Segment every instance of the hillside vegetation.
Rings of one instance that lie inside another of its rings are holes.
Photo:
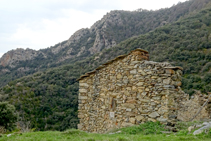
[[[62,66],[62,63],[55,65],[48,65],[51,67],[60,66],[56,68],[50,68],[46,67],[49,62],[44,60],[43,62],[43,68],[48,69],[42,72],[36,72],[35,74],[20,78],[10,82],[5,86],[0,89],[0,101],[8,101],[15,106],[19,114],[19,122],[21,127],[23,128],[27,125],[38,130],[60,130],[62,131],[69,128],[75,128],[78,122],[77,113],[77,104],[78,84],[77,79],[80,75],[92,70],[101,64],[120,55],[128,53],[132,50],[137,48],[141,48],[149,51],[150,56],[150,60],[160,62],[167,61],[174,65],[182,66],[184,68],[183,83],[182,88],[190,95],[194,93],[194,90],[199,90],[204,93],[211,91],[211,11],[211,7],[208,6],[199,12],[195,11],[173,23],[169,23],[145,34],[133,37],[119,43],[118,45],[87,57],[76,58],[72,58],[72,60],[66,60]],[[4,75],[1,79],[6,82],[14,77],[16,73],[15,68],[13,72]],[[22,65],[36,65],[33,67],[39,66],[40,60],[24,61]],[[190,1],[189,4],[199,2],[201,2],[196,0],[194,1]],[[190,9],[189,5],[187,5],[186,10]],[[52,55],[51,62],[53,62],[53,57]],[[9,79],[5,80],[7,76]],[[48,52],[47,48],[45,51]]]

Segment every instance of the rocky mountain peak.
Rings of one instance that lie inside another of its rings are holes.
[[[0,65],[4,67],[8,66],[12,68],[15,67],[17,62],[22,61],[31,60],[38,56],[40,52],[35,50],[30,49],[26,48],[28,49],[17,48],[19,49],[12,50],[4,54],[0,59]]]
[[[52,53],[56,54],[60,52],[62,49],[67,47],[72,43],[76,43],[84,36],[89,33],[89,29],[87,28],[83,28],[79,30],[74,33],[68,40],[64,41],[63,42],[58,44],[51,48]]]

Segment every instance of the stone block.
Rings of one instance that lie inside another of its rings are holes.
[[[164,71],[168,74],[174,74],[175,72],[175,71],[171,69],[167,69]]]
[[[77,127],[80,131],[83,127],[81,124],[78,124]]]
[[[90,86],[86,83],[79,83],[79,87],[84,87],[88,88]]]
[[[137,121],[141,121],[145,118],[143,116],[139,115],[135,117]]]
[[[132,60],[131,65],[134,65],[141,62],[139,61],[133,61]]]
[[[141,102],[145,103],[149,103],[150,101],[151,100],[144,99],[140,99]]]
[[[128,109],[127,107],[126,112],[131,112],[133,110],[129,108]]]
[[[146,76],[147,74],[144,70],[140,69],[138,71],[141,75]]]
[[[120,125],[122,125],[122,127],[127,127],[134,126],[134,124],[126,122],[124,122]]]
[[[115,93],[110,93],[110,97],[111,96],[115,97],[120,94],[118,93],[117,93],[113,92]]]
[[[148,121],[156,122],[156,120],[151,118],[148,118]]]
[[[135,92],[137,91],[137,87],[136,86],[132,86],[132,91]]]
[[[138,92],[141,93],[145,90],[141,88],[138,88]]]
[[[133,89],[131,87],[127,87],[126,90],[131,91]]]
[[[167,119],[165,118],[159,117],[161,118],[157,118],[158,121],[163,122],[167,122]]]
[[[136,123],[136,119],[135,118],[131,118],[129,119],[130,123],[135,124]]]
[[[78,118],[84,118],[84,115],[80,114],[78,114]]]
[[[85,96],[79,96],[79,99],[81,100],[85,100],[89,97]]]
[[[129,109],[134,109],[135,107],[135,105],[130,103],[125,103],[121,105],[123,106],[121,107],[131,108]]]
[[[148,92],[149,92],[149,88],[145,88],[145,91]]]
[[[164,84],[169,85],[170,85],[171,81],[171,79],[169,77],[168,79],[164,79],[163,82]]]
[[[154,72],[150,71],[145,72],[150,75],[150,74],[154,74],[152,73]]]
[[[130,74],[137,74],[137,70],[135,69],[133,70],[132,71],[131,69]]]
[[[158,96],[156,96],[151,98],[154,100],[160,100],[162,98]]]
[[[136,104],[137,100],[135,100],[131,99],[133,100],[127,100],[126,103],[129,103]]]
[[[117,74],[117,79],[122,79],[122,75],[121,74]]]
[[[79,89],[79,92],[82,93],[87,93],[87,89]]]
[[[151,79],[157,79],[159,77],[157,76],[152,76]]]
[[[143,86],[144,84],[144,82],[140,82],[135,85],[139,86]]]
[[[154,118],[155,118],[159,116],[161,116],[156,112],[151,112],[153,113],[149,114],[149,117]]]
[[[113,71],[110,71],[111,74],[115,74],[117,72]]]
[[[143,114],[147,114],[151,111],[145,109],[145,110],[140,111],[142,115]]]

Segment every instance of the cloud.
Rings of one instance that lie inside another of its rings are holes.
[[[73,9],[64,9],[62,10],[64,17],[51,20],[52,19],[43,19],[40,21],[33,24],[20,24],[18,28],[14,34],[10,37],[10,41],[15,40],[16,42],[21,41],[21,44],[16,46],[16,47],[20,48],[26,48],[31,47],[29,48],[37,49],[37,47],[41,48],[45,48],[51,45],[57,44],[57,43],[67,39],[76,31],[82,28],[89,28],[95,21],[99,20],[106,11],[100,10],[98,10],[94,11],[94,15],[93,13],[91,14]]]
[[[0,59],[2,57],[4,53],[0,52]]]
[[[139,8],[150,9],[158,9],[161,7],[170,7],[174,3],[176,4],[178,0],[164,0],[160,1],[154,0],[129,0],[87,0],[29,0],[9,0],[5,1],[1,0],[0,3],[0,52],[6,52],[9,50],[17,48],[31,48],[36,49],[45,48],[53,45],[68,39],[74,32],[80,29],[89,27],[97,21],[101,19],[106,13],[112,10],[135,10]]]
[[[138,0],[140,1],[134,0],[130,0],[128,3],[128,0],[118,0],[119,5],[120,3],[120,7],[121,7],[125,10],[135,10],[140,8],[144,9],[153,10],[157,10],[161,8],[165,8],[173,6],[173,4],[177,4],[179,2],[178,0],[164,0],[160,1],[156,0]],[[181,2],[188,1],[186,0],[180,0],[180,1]]]

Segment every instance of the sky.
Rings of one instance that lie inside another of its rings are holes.
[[[105,15],[112,10],[127,10],[131,11],[139,9],[139,8],[151,10],[157,10],[163,8],[170,7],[175,4],[186,1],[187,0],[120,0],[0,0],[0,57],[5,53],[10,50],[18,48],[29,48],[37,50],[48,47],[53,46],[58,43],[63,41],[69,39],[71,35],[78,30],[82,28],[90,28],[95,22],[99,20]]]

